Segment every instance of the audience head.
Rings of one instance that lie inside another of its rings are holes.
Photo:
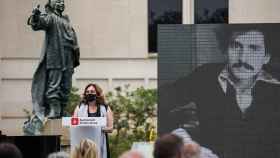
[[[192,140],[192,139],[185,129],[181,128],[179,128],[174,130],[173,129],[172,134],[176,135],[182,139],[183,139],[184,144],[183,153],[183,157],[186,158],[199,158],[200,154],[200,148],[201,148],[199,144]]]
[[[156,140],[154,147],[154,154],[153,152],[154,158],[181,158],[182,156],[183,144],[183,140],[179,137],[173,134],[165,134]]]
[[[129,150],[131,151],[127,151],[122,154],[119,158],[144,158],[142,154],[138,151],[134,150]]]
[[[62,152],[56,152],[49,154],[48,158],[69,158],[70,157],[68,153],[64,152],[60,151]]]
[[[71,158],[99,158],[98,148],[97,147],[96,143],[89,139],[85,139],[81,141],[79,145],[75,147],[73,151],[72,150]]]
[[[188,144],[184,144],[183,153],[183,157],[186,158],[199,158],[200,156],[200,145],[194,142]]]
[[[0,143],[0,158],[22,158],[22,155],[20,151],[14,144],[10,143]]]

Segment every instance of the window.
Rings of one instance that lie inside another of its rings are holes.
[[[195,1],[194,6],[195,4],[195,24],[218,23],[228,23],[228,0],[210,0],[212,1],[206,0],[193,0]]]
[[[157,24],[182,24],[182,0],[149,0],[148,3],[148,26],[148,48],[150,53],[156,53],[157,51]]]

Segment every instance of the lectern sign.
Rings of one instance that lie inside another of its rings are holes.
[[[104,117],[63,117],[62,120],[62,125],[65,126],[73,126],[71,127],[80,126],[106,126],[106,118]]]
[[[79,118],[73,118],[75,117],[71,118],[71,125],[78,125],[79,123]]]

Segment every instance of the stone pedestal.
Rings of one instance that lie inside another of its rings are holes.
[[[62,119],[49,119],[45,124],[42,130],[41,134],[44,135],[60,135],[61,137],[61,145],[65,145],[66,146],[70,145],[70,138],[69,134],[70,136],[69,128],[63,127],[62,124]]]
[[[62,120],[60,119],[50,119],[45,122],[47,123],[45,123],[41,133],[43,135],[62,135]]]

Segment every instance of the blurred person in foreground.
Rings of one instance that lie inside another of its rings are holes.
[[[142,153],[136,150],[130,150],[125,152],[118,158],[144,158],[142,154],[140,154]]]
[[[206,148],[201,146],[191,138],[189,134],[184,129],[180,128],[177,129],[172,131],[172,134],[176,135],[182,139],[183,139],[184,145],[183,152],[184,158],[217,158],[219,157],[210,150]]]
[[[7,143],[3,142],[1,143],[0,144],[0,158],[23,158],[21,151],[19,150],[17,146],[11,143]]]
[[[96,143],[89,139],[85,139],[81,141],[79,145],[75,147],[73,151],[71,153],[71,158],[99,158],[98,148],[96,144]]]
[[[101,136],[102,136],[100,144],[100,149],[99,149],[101,157],[104,158],[109,158],[110,156],[108,133],[111,133],[113,130],[113,113],[110,107],[106,104],[104,95],[102,89],[96,84],[91,83],[86,86],[83,93],[81,102],[75,109],[73,117],[106,117],[107,124],[106,127],[102,127],[101,132]]]
[[[153,151],[154,158],[183,158],[183,151],[184,145],[183,140],[179,137],[173,134],[165,134],[163,135],[157,139],[154,145],[154,153]]]
[[[61,151],[59,152],[55,152],[48,155],[48,158],[70,158],[70,155],[68,153]]]

